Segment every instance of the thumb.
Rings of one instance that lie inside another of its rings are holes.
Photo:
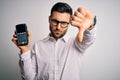
[[[83,37],[84,33],[85,30],[79,30],[77,37],[79,42],[81,43],[83,41]]]

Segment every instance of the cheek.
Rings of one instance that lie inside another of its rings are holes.
[[[50,31],[53,32],[57,29],[53,26],[50,26]]]
[[[50,24],[50,28],[51,30],[55,30],[55,27]]]
[[[52,31],[56,30],[56,27],[52,26],[51,25],[51,29]]]
[[[67,28],[64,28],[64,31],[67,31],[68,30],[68,26]]]
[[[56,26],[53,26],[50,24],[51,29],[54,30],[56,29]]]
[[[69,28],[62,30],[62,33],[66,33],[68,29]]]

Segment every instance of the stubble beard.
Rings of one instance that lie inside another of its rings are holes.
[[[56,39],[56,40],[63,37],[66,33],[67,32],[67,28],[64,32],[61,33],[63,34],[60,34],[56,35],[58,34],[54,32],[58,31],[62,32],[60,30],[56,28],[57,29],[53,31],[52,28],[52,26],[49,27],[51,33],[49,34]]]

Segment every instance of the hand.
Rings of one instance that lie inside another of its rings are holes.
[[[22,46],[18,46],[17,42],[17,38],[15,32],[17,31],[14,31],[14,35],[13,36],[12,41],[20,50],[21,54],[28,51],[29,49],[30,51],[30,32],[28,30],[28,45]]]
[[[92,24],[93,24],[94,20],[94,15],[88,10],[84,8],[78,8],[76,12],[74,14],[72,18],[71,24],[74,26],[75,26],[79,29],[78,36],[78,41],[81,42],[82,42],[84,33],[85,30],[89,29]]]

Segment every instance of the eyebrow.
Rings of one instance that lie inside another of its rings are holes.
[[[52,18],[51,19],[51,20],[56,21],[58,23],[68,23],[69,25],[69,22],[65,21],[60,21],[56,19]]]

